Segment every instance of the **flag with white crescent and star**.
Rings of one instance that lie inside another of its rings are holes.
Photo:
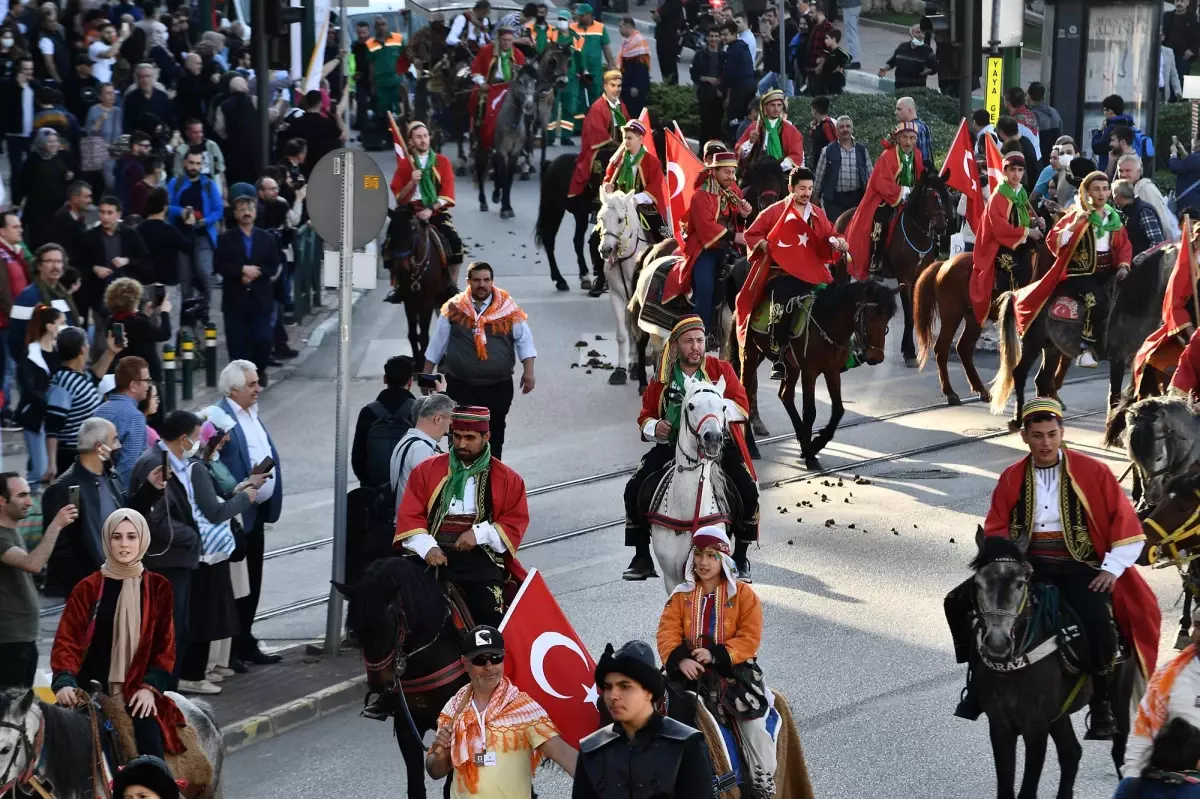
[[[966,219],[972,231],[978,234],[982,221],[985,204],[974,152],[972,148],[966,120],[963,119],[943,164],[942,173],[947,185],[965,195],[966,199]]]
[[[670,129],[665,129],[665,165],[670,219],[673,233],[681,248],[685,245],[682,230],[682,222],[686,219],[697,180],[704,168],[703,163],[691,149],[681,135]]]
[[[599,696],[595,682],[596,664],[556,601],[537,569],[531,569],[500,624],[505,643],[505,674],[517,688],[529,695],[545,709],[557,727],[563,740],[577,749],[582,738],[599,728],[600,720],[597,704]]]

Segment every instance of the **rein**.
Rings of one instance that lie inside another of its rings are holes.
[[[1150,546],[1147,555],[1149,563],[1153,565],[1158,561],[1165,551],[1169,553],[1171,562],[1181,566],[1200,555],[1181,552],[1176,544],[1200,531],[1200,504],[1197,505],[1187,519],[1173,530],[1169,532],[1151,517],[1146,519],[1143,523],[1149,526],[1162,537],[1158,543]],[[1194,489],[1193,494],[1200,501],[1200,489]]]
[[[33,786],[44,797],[48,796],[34,774],[40,762],[44,743],[45,718],[39,721],[37,734],[31,739],[24,725],[0,721],[0,728],[18,731],[20,737],[0,779],[0,796],[6,795],[9,790],[15,787]],[[22,751],[26,751],[28,760],[25,770],[18,774],[14,772],[18,756]]]

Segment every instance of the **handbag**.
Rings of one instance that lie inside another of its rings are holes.
[[[188,498],[201,540],[201,562],[207,565],[212,565],[228,560],[237,547],[230,520],[215,525],[208,521],[196,503],[191,478],[191,471],[201,464],[193,463],[189,465],[189,478],[186,483]]]
[[[81,171],[86,172],[100,172],[109,156],[108,142],[100,135],[87,135],[80,138]]]

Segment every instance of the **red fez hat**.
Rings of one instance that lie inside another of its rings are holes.
[[[451,429],[455,430],[485,433],[490,431],[490,411],[487,407],[479,406],[459,406],[454,409],[451,418]]]

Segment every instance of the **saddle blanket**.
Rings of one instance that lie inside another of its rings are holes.
[[[1082,317],[1080,310],[1080,304],[1078,299],[1072,296],[1060,295],[1054,299],[1050,309],[1050,315],[1055,319],[1066,322],[1082,322]]]
[[[750,327],[753,331],[764,334],[768,333],[773,318],[781,318],[787,311],[787,306],[792,303],[780,304],[773,303],[768,295],[759,302],[751,321]],[[816,298],[816,293],[811,293],[802,298],[798,298],[792,301],[799,303],[799,311],[793,320],[791,339],[799,338],[803,333],[809,320],[812,308]]]
[[[493,147],[496,126],[500,108],[509,88],[509,83],[487,85],[486,106],[482,126],[479,130],[479,142],[482,147],[489,150]],[[472,90],[469,102],[469,110],[473,131],[476,126],[478,103],[481,94],[479,86]]]
[[[666,338],[680,317],[692,312],[691,302],[684,298],[677,298],[666,304],[661,303],[667,277],[675,261],[666,261],[655,270],[648,288],[646,298],[639,319],[639,326],[648,332],[658,332],[650,328],[657,328],[664,332],[660,335]]]

